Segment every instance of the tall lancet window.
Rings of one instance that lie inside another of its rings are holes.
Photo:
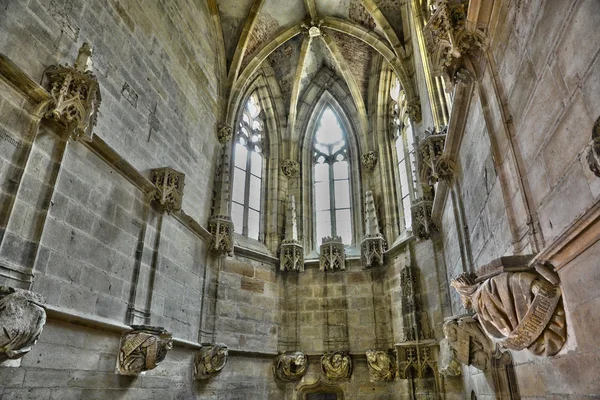
[[[346,136],[337,115],[330,107],[326,107],[322,113],[317,124],[317,128],[314,140],[314,201],[315,223],[315,237],[317,246],[321,244],[321,238],[329,236],[340,236],[344,244],[350,245],[352,241],[352,223],[348,152]]]
[[[234,166],[232,200],[232,208],[231,212],[235,232],[239,233],[250,238],[259,240],[261,232],[260,225],[261,218],[263,169],[263,154],[264,124],[260,118],[261,108],[255,92],[248,100],[244,107],[241,120],[237,128],[234,152]]]
[[[411,202],[414,198],[414,193],[416,185],[416,170],[413,135],[412,128],[406,110],[406,102],[405,93],[402,89],[397,77],[392,85],[390,93],[392,100],[392,106],[393,130],[397,160],[397,168],[399,180],[398,193],[400,200],[399,205],[399,209],[403,225],[400,229],[410,229],[412,224],[411,217]]]

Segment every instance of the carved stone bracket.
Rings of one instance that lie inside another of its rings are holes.
[[[234,226],[230,217],[223,215],[212,216],[208,223],[208,229],[212,237],[211,242],[211,247],[212,251],[220,255],[226,255],[233,256],[233,238]]]
[[[438,368],[437,357],[438,350],[437,343],[415,343],[398,345],[398,379],[408,379],[412,378],[421,379],[425,378],[428,370],[436,372]]]
[[[151,180],[157,189],[155,193],[154,198],[169,215],[173,211],[177,211],[181,209],[182,204],[183,190],[185,183],[185,174],[170,168],[166,167],[165,168],[151,169]]]
[[[370,350],[366,352],[367,363],[370,375],[371,381],[391,381],[395,378],[396,370],[396,361],[394,355],[393,355],[386,351],[378,350]]]
[[[194,375],[196,379],[207,379],[219,373],[225,366],[227,362],[228,352],[227,346],[224,344],[217,344],[203,343],[201,349],[196,353],[194,361]]]
[[[231,140],[233,132],[233,131],[232,127],[228,124],[227,123],[219,122],[217,125],[217,136],[219,143],[223,144],[227,143]]]
[[[406,111],[410,119],[413,123],[418,124],[422,122],[422,116],[420,98],[416,97],[407,102]]]
[[[122,335],[119,353],[117,363],[117,373],[124,375],[137,375],[148,370],[154,369],[158,363],[164,360],[168,352],[172,347],[172,335],[161,327],[156,327],[140,325],[133,325],[131,331],[126,332]]]
[[[474,311],[483,331],[489,338],[502,347],[516,351],[526,349],[536,355],[552,356],[559,352],[567,338],[565,313],[562,303],[561,292],[558,285],[549,281],[534,268],[520,261],[526,261],[532,257],[516,256],[512,257],[503,257],[481,268],[485,275],[480,276],[470,273],[464,273],[452,282],[452,286],[457,290],[466,309]],[[551,277],[553,281],[557,277]]]
[[[370,151],[368,152],[367,152],[361,156],[361,160],[363,168],[367,171],[370,172],[374,171],[378,161],[378,153],[374,151]]]
[[[45,299],[39,294],[29,291],[0,285],[0,362],[10,359],[18,359],[22,357],[31,350],[42,332],[46,319],[46,314],[43,306]]]
[[[337,236],[333,237],[326,237],[322,239],[322,244],[320,247],[320,271],[331,270],[337,270],[335,269],[345,270],[345,248],[341,238],[342,237]]]
[[[289,178],[294,178],[299,176],[300,174],[300,164],[296,161],[287,159],[281,161],[281,169],[284,175]]]
[[[468,79],[468,74],[464,74],[465,56],[479,48],[486,50],[488,44],[488,40],[484,32],[467,22],[467,11],[469,0],[434,0],[432,5],[433,11],[432,16],[424,28],[427,49],[431,56],[430,61],[433,76],[442,76],[446,82],[447,90],[451,91],[456,81]]]
[[[589,148],[587,156],[587,160],[590,170],[598,177],[600,177],[600,118],[598,118],[595,123],[592,130],[592,141]]]
[[[321,359],[321,367],[323,372],[327,379],[334,380],[348,380],[351,376],[353,368],[351,356],[343,352],[332,352],[330,353],[325,353]]]
[[[426,182],[430,185],[434,185],[437,181],[451,181],[453,177],[455,168],[453,161],[442,155],[444,148],[446,137],[446,127],[439,133],[433,131],[427,132],[430,134],[418,143],[418,156],[421,182]]]
[[[74,67],[59,65],[54,65],[48,68],[46,74],[49,84],[49,91],[52,97],[53,103],[48,110],[45,117],[59,122],[65,126],[69,139],[76,140],[83,138],[91,140],[93,133],[93,128],[96,124],[97,114],[101,99],[98,80],[88,68],[93,49],[88,43],[84,43],[80,49]]]
[[[298,381],[305,375],[308,365],[308,358],[303,352],[293,352],[291,353],[283,353],[278,355],[273,364],[273,373],[276,379],[286,382],[293,382]]]
[[[438,227],[432,219],[431,216],[433,201],[428,199],[419,199],[411,206],[412,224],[412,230],[417,237],[421,239],[428,239],[433,235],[438,232]]]

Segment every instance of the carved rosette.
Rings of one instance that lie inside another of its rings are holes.
[[[322,239],[322,244],[320,247],[320,271],[333,270],[345,270],[345,248],[341,238],[342,237],[337,236],[333,237],[326,237]]]
[[[164,360],[168,352],[172,347],[172,335],[161,327],[156,327],[141,325],[133,325],[131,331],[126,332],[122,335],[119,353],[117,363],[117,372],[122,375],[137,375],[145,371],[153,369],[157,366],[157,364]]]
[[[346,380],[350,379],[352,373],[353,367],[351,356],[343,352],[333,352],[331,353],[325,353],[321,359],[321,367],[324,375],[331,380]]]
[[[227,123],[219,122],[217,125],[217,136],[219,143],[223,144],[227,143],[231,140],[233,132],[233,131],[232,127],[228,124]]]
[[[29,352],[41,334],[46,320],[46,313],[43,307],[45,301],[44,297],[36,293],[29,291],[0,285],[0,362],[10,359],[19,359]]]
[[[226,365],[228,356],[228,350],[226,344],[202,344],[202,348],[196,353],[194,361],[194,375],[196,379],[207,379],[219,373]]]
[[[422,122],[422,116],[420,100],[418,97],[416,97],[407,102],[406,109],[406,111],[410,119],[413,123],[418,124]]]
[[[294,178],[299,176],[300,172],[300,164],[296,161],[287,159],[281,161],[281,169],[284,175],[289,178]]]
[[[438,227],[431,218],[433,202],[432,200],[424,199],[418,199],[411,208],[412,224],[412,230],[417,237],[424,240],[428,239],[438,231]]]
[[[598,118],[595,123],[593,127],[592,134],[592,141],[589,147],[587,158],[588,165],[591,171],[598,177],[600,177],[600,118]]]
[[[399,379],[408,379],[412,378],[421,379],[426,378],[426,370],[437,371],[438,367],[436,358],[437,350],[437,343],[415,343],[411,344],[403,344],[398,346],[399,369],[397,374]]]
[[[504,348],[517,351],[527,349],[534,355],[552,356],[559,352],[567,338],[565,313],[562,302],[561,291],[558,285],[558,277],[546,268],[545,275],[551,276],[553,283],[536,271],[536,269],[520,262],[524,256],[512,256],[498,259],[480,269],[485,274],[481,278],[471,273],[464,273],[450,283],[460,295],[465,308],[474,311],[483,332],[493,341]]]
[[[451,181],[455,171],[454,162],[446,157],[442,156],[446,138],[446,127],[439,134],[435,130],[429,133],[429,135],[419,142],[418,149],[418,156],[421,182],[426,182],[430,185],[434,185],[437,181]]]
[[[366,352],[367,363],[370,375],[371,381],[390,381],[394,380],[396,372],[396,361],[394,355],[393,355],[386,351],[378,350],[370,350]]]
[[[234,226],[230,217],[222,215],[212,216],[208,223],[208,229],[212,237],[211,240],[211,247],[212,251],[220,255],[226,255],[233,256],[233,238]]]
[[[308,365],[308,358],[303,352],[293,352],[291,353],[283,353],[278,355],[273,364],[273,373],[276,379],[286,382],[293,382],[298,381],[305,375]]]
[[[486,50],[488,42],[485,33],[471,24],[467,24],[467,16],[468,0],[434,0],[432,6],[434,12],[424,28],[424,32],[427,48],[431,56],[430,61],[433,76],[442,76],[446,82],[447,90],[451,90],[458,80],[465,80],[464,67],[464,57],[478,48]]]
[[[363,168],[367,171],[370,172],[374,171],[378,161],[378,153],[374,151],[369,151],[361,156],[361,160]]]
[[[185,182],[185,174],[170,168],[166,167],[165,168],[151,169],[151,181],[157,187],[154,196],[154,200],[168,213],[180,210],[182,205],[183,189]]]
[[[80,49],[74,67],[59,65],[50,66],[45,73],[49,83],[49,91],[52,98],[52,103],[45,115],[45,117],[59,122],[65,126],[69,139],[76,140],[83,138],[91,140],[93,133],[93,128],[96,124],[97,112],[101,102],[101,98],[98,81],[94,74],[88,70],[89,61],[92,55],[92,48],[88,43],[84,43]]]

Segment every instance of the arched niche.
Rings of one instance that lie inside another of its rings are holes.
[[[344,393],[340,387],[335,385],[330,384],[320,379],[313,383],[314,384],[305,385],[299,388],[297,393],[296,400],[345,400]]]

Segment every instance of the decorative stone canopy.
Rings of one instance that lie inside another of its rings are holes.
[[[54,65],[48,68],[46,74],[49,84],[49,91],[52,98],[52,103],[44,117],[57,121],[65,126],[68,137],[73,140],[83,138],[90,141],[93,136],[93,128],[96,124],[97,114],[101,99],[98,81],[94,74],[88,70],[92,53],[92,48],[88,43],[84,43],[80,49],[74,67],[59,65]]]
[[[117,363],[117,372],[122,375],[137,375],[148,370],[154,369],[160,362],[164,360],[168,352],[172,347],[172,335],[163,328],[159,327],[140,325],[133,325],[131,330],[122,334],[119,353]]]
[[[219,373],[226,365],[228,356],[228,350],[226,344],[216,343],[218,344],[203,343],[201,349],[196,354],[194,361],[194,375],[196,379],[207,379]]]
[[[350,355],[343,352],[332,352],[330,353],[325,353],[321,358],[321,367],[324,375],[330,380],[347,380],[351,377],[353,366]]]
[[[293,382],[298,381],[305,375],[308,365],[308,358],[303,352],[292,352],[290,353],[283,353],[278,355],[273,364],[273,373],[276,379],[286,382]]]
[[[36,293],[29,291],[0,285],[0,362],[10,359],[17,359],[22,357],[30,351],[42,332],[46,319],[46,313],[42,305],[45,303],[44,297]]]
[[[333,270],[345,270],[345,248],[340,236],[335,236],[333,237],[324,237],[322,240],[322,244],[320,247],[320,271]]]
[[[180,210],[182,206],[183,190],[185,183],[185,174],[168,167],[153,169],[151,171],[151,180],[157,189],[154,196],[154,200],[168,213]]]
[[[395,378],[396,370],[396,361],[394,355],[393,355],[386,351],[380,350],[368,350],[366,353],[367,363],[369,370],[371,381],[390,381]]]

